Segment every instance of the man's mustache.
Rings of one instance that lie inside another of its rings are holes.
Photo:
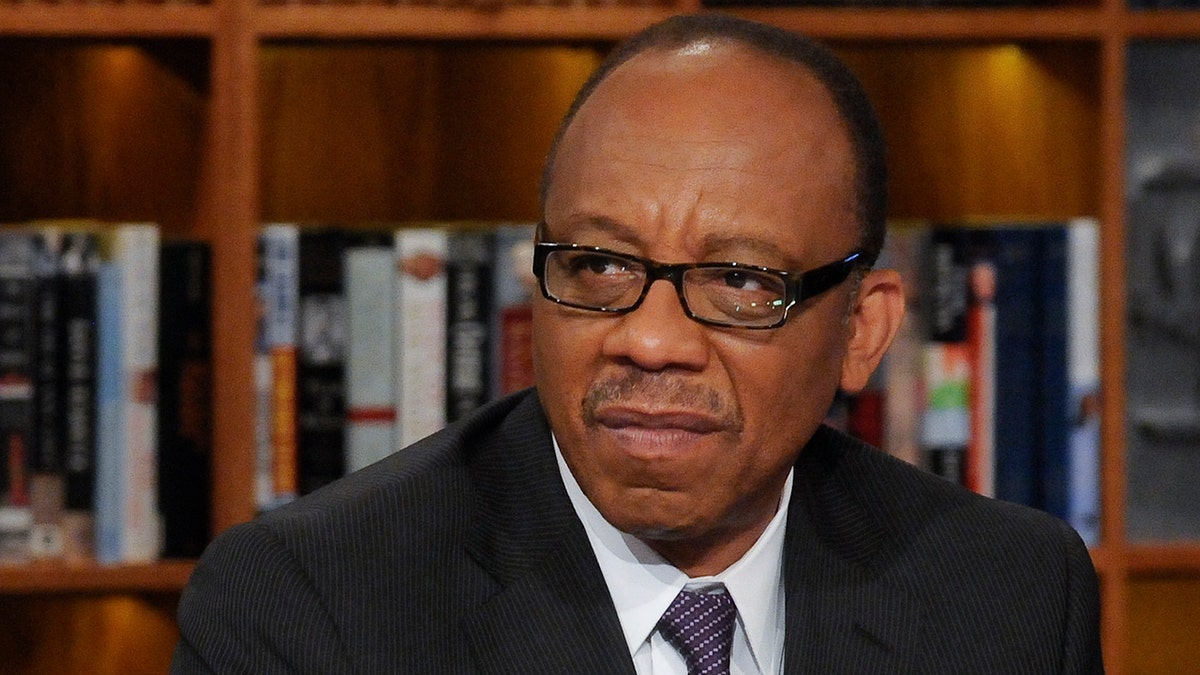
[[[739,432],[744,428],[744,419],[740,407],[719,392],[705,385],[688,381],[672,374],[654,373],[631,369],[620,375],[595,382],[589,388],[582,402],[583,421],[589,426],[597,423],[598,413],[603,407],[614,404],[629,404],[643,410],[702,413],[713,417],[724,430]]]

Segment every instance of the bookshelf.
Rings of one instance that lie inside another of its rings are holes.
[[[533,218],[537,172],[555,122],[608,44],[672,12],[698,9],[698,0],[679,0],[672,6],[495,7],[260,5],[252,0],[213,0],[206,4],[52,4],[32,1],[0,6],[0,222],[69,215],[159,221],[166,232],[205,237],[214,249],[215,391],[214,526],[222,529],[253,516],[252,380],[254,237],[259,220],[290,219]],[[1200,656],[1193,636],[1200,627],[1200,542],[1157,544],[1129,540],[1126,520],[1125,333],[1125,97],[1128,53],[1133,44],[1200,39],[1200,12],[1130,10],[1123,0],[1094,0],[1023,8],[949,9],[743,8],[734,11],[829,41],[860,72],[877,103],[891,143],[894,217],[1099,217],[1102,223],[1103,495],[1103,544],[1092,552],[1102,579],[1106,660],[1110,673],[1180,672]],[[191,563],[172,561],[137,568],[0,568],[0,653],[18,655],[14,672],[163,672],[176,636],[170,615]],[[135,665],[119,658],[121,652],[145,654]]]

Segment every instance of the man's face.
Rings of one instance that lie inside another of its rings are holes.
[[[845,318],[850,284],[845,284],[794,309],[787,324],[771,331],[708,327],[687,319],[670,282],[655,282],[638,310],[615,316],[564,307],[541,298],[534,304],[534,353],[539,394],[568,465],[588,497],[612,525],[641,538],[678,565],[699,568],[725,550],[740,556],[757,538],[775,512],[788,470],[826,412],[838,385],[847,336]],[[544,240],[599,246],[664,262],[735,261],[800,272],[846,257],[861,239],[853,211],[853,162],[848,139],[830,96],[806,70],[730,43],[705,43],[683,51],[646,51],[616,69],[594,92],[562,138],[546,199]]]

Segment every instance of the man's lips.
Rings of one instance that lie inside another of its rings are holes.
[[[726,425],[719,419],[709,414],[687,411],[654,411],[642,409],[621,407],[604,407],[596,411],[594,418],[599,425],[616,430],[636,430],[681,431],[698,434],[717,433],[726,430]]]

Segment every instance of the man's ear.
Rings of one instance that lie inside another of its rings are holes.
[[[899,329],[904,315],[905,305],[903,286],[898,272],[884,269],[869,271],[860,283],[858,295],[849,318],[847,349],[842,363],[840,384],[843,392],[856,393],[866,386],[869,377],[879,364]]]

